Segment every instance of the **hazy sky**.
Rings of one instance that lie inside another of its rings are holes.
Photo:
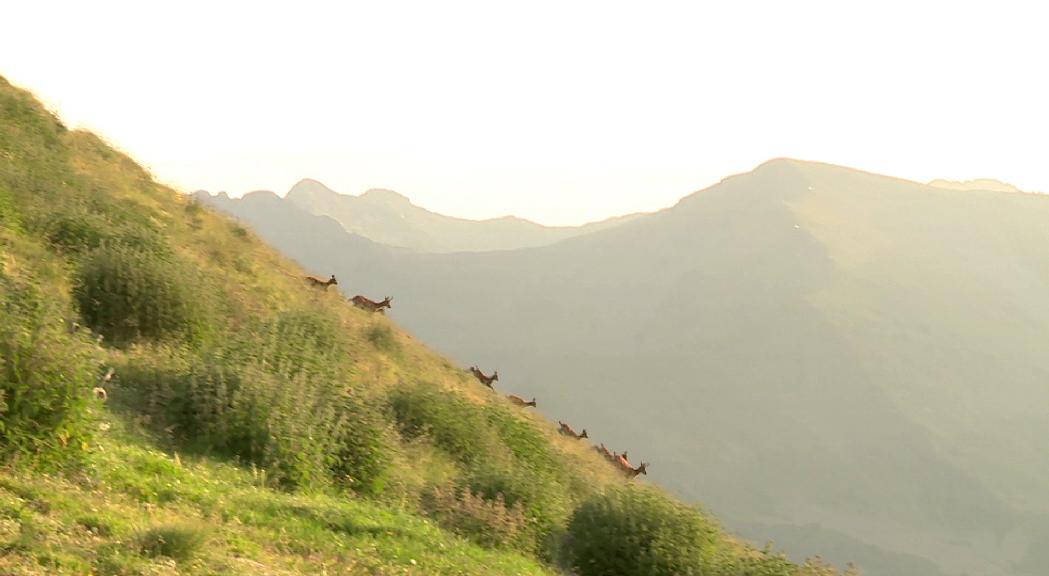
[[[568,2],[225,2],[32,1],[8,2],[0,12],[0,75],[34,92],[70,125],[90,128],[149,167],[159,179],[186,191],[270,189],[282,194],[301,177],[315,177],[338,191],[358,194],[371,187],[392,188],[435,211],[466,217],[488,217],[512,213],[546,223],[573,223],[670,205],[683,195],[779,155],[832,162],[913,179],[995,177],[1029,190],[1049,191],[1049,30],[1036,2],[808,2]]]

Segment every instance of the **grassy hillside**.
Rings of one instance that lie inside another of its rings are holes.
[[[755,538],[774,537],[789,550],[820,550],[836,560],[858,559],[872,575],[987,574],[1043,574],[1048,567],[1049,503],[1043,486],[1049,463],[1039,439],[1049,434],[1047,376],[1049,372],[1049,196],[979,190],[950,190],[829,165],[780,159],[687,197],[670,209],[551,246],[493,254],[406,254],[354,238],[330,236],[304,214],[289,218],[275,206],[240,215],[284,251],[310,266],[325,263],[346,279],[345,291],[390,294],[400,303],[390,314],[422,339],[457,359],[500,368],[548,415],[586,424],[610,445],[644,449],[656,480],[687,497],[702,501]]]
[[[297,266],[260,243],[250,231],[155,183],[140,167],[89,133],[67,130],[28,94],[0,80],[0,454],[0,572],[16,574],[317,573],[425,574],[672,573],[761,575],[834,574],[817,560],[802,568],[724,535],[710,517],[649,487],[629,482],[585,444],[561,438],[548,421],[516,408],[379,316],[353,309],[338,293],[309,287]]]

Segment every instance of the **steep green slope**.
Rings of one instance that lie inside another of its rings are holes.
[[[391,314],[426,342],[457,358],[499,368],[527,395],[536,395],[544,413],[584,424],[610,446],[621,446],[658,463],[651,474],[680,494],[703,501],[759,538],[776,533],[805,549],[815,546],[836,560],[864,557],[871,575],[929,574],[932,564],[944,574],[1040,574],[1046,570],[1047,503],[1041,484],[1049,465],[1038,440],[1049,433],[1043,409],[1049,399],[1049,299],[1049,196],[949,190],[823,164],[778,159],[684,199],[675,207],[608,230],[533,249],[493,254],[400,254],[360,239],[325,238],[333,252],[312,251],[314,236],[266,210],[244,219],[306,266],[325,261],[345,279],[344,291],[393,295],[398,304]]]
[[[600,564],[622,574],[685,572],[780,575],[835,573],[818,562],[802,568],[722,534],[710,518],[651,488],[631,484],[585,444],[558,436],[550,422],[521,410],[471,379],[468,373],[424,348],[383,317],[352,308],[338,293],[309,286],[296,266],[262,244],[246,229],[157,184],[142,169],[89,133],[68,131],[28,95],[0,79],[0,452],[6,465],[0,472],[0,572],[23,574],[291,573],[542,574],[568,569],[591,575]]]

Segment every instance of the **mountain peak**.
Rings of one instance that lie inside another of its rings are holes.
[[[768,160],[760,164],[756,169],[760,169],[768,166],[772,167],[782,165],[802,165],[813,164],[812,162],[786,157],[777,157]]]
[[[969,191],[976,190],[1002,192],[1023,192],[1020,189],[1012,185],[998,180],[987,178],[974,179],[961,181],[942,179],[935,179],[929,182],[928,185],[940,188]]]
[[[322,183],[316,180],[308,178],[304,178],[295,184],[289,191],[287,195],[289,197],[304,196],[335,195],[339,193],[332,190]]]
[[[409,198],[395,191],[387,189],[376,188],[367,190],[361,195],[361,199],[364,199],[389,205],[412,205]]]

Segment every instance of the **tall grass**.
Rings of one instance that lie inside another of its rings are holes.
[[[718,528],[695,509],[676,502],[652,490],[631,488],[615,490],[590,497],[574,513],[569,525],[571,540],[569,551],[573,567],[582,576],[673,576],[683,574],[704,574],[717,573],[711,557],[716,551]]]
[[[208,292],[197,270],[175,256],[120,244],[103,246],[88,254],[78,270],[75,292],[81,315],[86,323],[116,345],[124,345],[143,339],[181,338],[189,341],[198,340],[211,331],[208,305]]]
[[[361,493],[377,494],[385,488],[387,442],[379,413],[359,390],[355,390],[339,367],[350,368],[345,341],[324,316],[300,311],[286,313],[202,350],[163,347],[129,361],[122,371],[121,388],[128,406],[151,415],[158,430],[165,430],[185,448],[239,460],[267,469],[270,480],[283,487],[303,487],[342,483]]]
[[[24,485],[65,486],[69,494],[52,508],[46,491],[0,484],[0,514],[20,521],[8,551],[47,573],[145,573],[174,559],[188,572],[231,573],[245,569],[208,553],[200,518],[225,522],[215,546],[239,554],[241,543],[254,537],[268,553],[291,555],[290,571],[320,572],[350,558],[351,568],[378,573],[490,573],[541,573],[533,558],[554,564],[570,556],[580,574],[624,550],[637,551],[656,575],[671,565],[688,574],[698,545],[706,574],[779,576],[796,568],[781,558],[713,540],[711,524],[697,512],[661,496],[595,496],[601,485],[624,480],[575,444],[565,444],[536,421],[510,409],[502,400],[463,392],[458,371],[400,334],[387,320],[350,310],[341,299],[289,283],[277,270],[291,265],[259,244],[254,235],[153,182],[145,171],[89,133],[70,132],[28,96],[0,79],[0,461],[0,475],[30,474]],[[57,465],[84,459],[68,478],[42,477],[9,464],[15,460]],[[91,397],[92,388],[106,367],[116,367],[105,409]],[[467,545],[414,516],[426,513],[441,526],[496,552]],[[62,550],[76,534],[87,534],[82,556]],[[69,329],[78,320],[106,337],[100,346],[91,331]],[[73,525],[61,528],[50,515],[66,514]],[[345,498],[348,490],[374,498]],[[182,464],[178,453],[201,466]],[[120,506],[104,501],[117,493]],[[137,534],[130,526],[154,526]],[[586,478],[576,468],[589,465]]]
[[[573,506],[576,496],[558,478],[565,465],[552,451],[549,440],[527,423],[512,416],[504,406],[473,403],[454,393],[449,393],[429,384],[419,383],[396,387],[390,394],[391,411],[404,437],[409,440],[424,436],[430,439],[433,445],[458,461],[461,467],[460,479],[450,487],[436,487],[443,497],[434,499],[445,507],[430,511],[462,533],[483,543],[490,543],[492,534],[505,534],[505,519],[514,515],[496,514],[495,510],[520,510],[527,519],[527,524],[499,541],[511,541],[523,551],[537,551],[547,559],[556,558],[565,521]],[[459,500],[459,511],[453,514],[447,509],[454,509],[451,493]],[[471,528],[489,522],[486,531]]]
[[[89,436],[87,425],[91,389],[98,374],[101,354],[80,334],[70,334],[66,327],[66,308],[31,284],[10,276],[0,269],[0,454],[6,457],[27,457],[45,463],[57,463],[78,455],[85,449]]]

